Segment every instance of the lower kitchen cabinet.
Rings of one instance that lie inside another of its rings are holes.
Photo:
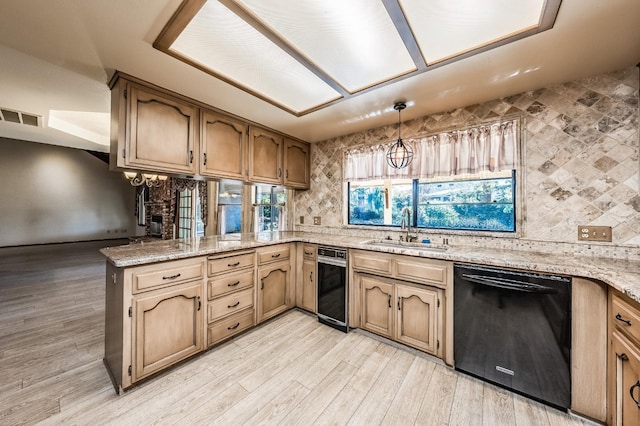
[[[440,307],[444,292],[440,289],[418,285],[413,285],[383,278],[359,274],[354,274],[359,282],[362,294],[361,319],[361,327],[372,332],[395,340],[434,355],[441,356],[439,336],[443,334],[443,313]]]
[[[632,343],[621,334],[614,331],[612,338],[612,349],[615,356],[615,385],[612,390],[614,394],[613,400],[615,404],[615,415],[613,424],[617,425],[632,426],[640,425],[640,351],[638,347]]]
[[[288,309],[290,302],[290,266],[288,262],[279,262],[259,269],[258,276],[259,287],[258,285],[258,298],[257,321],[259,323],[280,313]]]
[[[135,355],[133,373],[133,381],[137,380],[156,372],[176,362],[203,350],[203,281],[198,281],[184,286],[171,287],[135,297],[133,301],[132,323],[134,328],[133,345]]]
[[[438,334],[441,332],[438,328],[443,321],[439,321],[438,311],[443,294],[443,290],[432,288],[419,288],[397,283],[396,288],[397,311],[395,337],[398,341],[422,350],[431,354],[436,354],[439,348]]]
[[[291,252],[294,251],[295,244],[282,244],[273,246],[264,247],[257,250],[258,267],[257,278],[257,324],[287,310],[295,305],[295,286],[292,285],[292,271],[295,265],[295,256],[291,257]]]
[[[204,350],[205,315],[204,281],[206,262],[204,257],[192,258],[139,266],[119,268],[108,262],[106,268],[105,299],[105,352],[104,361],[117,392],[129,387],[138,381],[184,359]]]
[[[613,425],[635,426],[640,424],[640,305],[622,294],[610,289],[609,293],[609,322],[610,338],[609,369],[609,423]]]
[[[386,337],[393,338],[394,333],[393,308],[393,299],[394,285],[375,277],[359,275],[359,278],[362,291],[362,311],[361,324],[362,328],[372,332]]]
[[[302,246],[302,264],[301,275],[296,276],[296,288],[297,306],[310,312],[317,313],[317,246],[308,244]]]

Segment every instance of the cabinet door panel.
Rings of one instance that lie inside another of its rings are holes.
[[[302,284],[301,289],[302,293],[301,304],[302,308],[315,313],[316,311],[317,288],[316,283],[316,260],[309,260],[305,259],[303,262],[302,273]]]
[[[616,368],[615,405],[615,414],[616,418],[614,420],[616,425],[633,426],[640,425],[640,408],[638,404],[640,401],[640,354],[637,348],[632,344],[623,336],[616,331],[613,331],[613,349],[615,357]]]
[[[249,179],[254,182],[282,184],[283,180],[282,166],[283,140],[282,136],[257,128],[252,127],[250,133],[250,162]]]
[[[426,289],[419,288],[402,285],[397,285],[396,290],[396,307],[398,314],[396,325],[396,339],[404,343],[433,354],[437,353],[438,327],[438,290]]]
[[[141,378],[202,350],[202,335],[203,325],[202,294],[203,282],[199,281],[191,286],[160,291],[146,297],[134,299],[134,314],[133,323],[135,327],[134,347],[135,351],[135,379]]]
[[[287,310],[289,301],[289,292],[290,268],[289,263],[280,263],[267,267],[261,268],[259,272],[258,311],[258,323]]]
[[[135,86],[129,86],[128,92],[129,100],[129,112],[127,134],[128,141],[127,160],[128,166],[136,167],[163,172],[184,172],[193,174],[197,171],[194,160],[195,133],[197,118],[197,108],[150,91],[145,91]]]
[[[246,176],[246,152],[248,139],[247,135],[248,127],[246,123],[227,117],[209,112],[202,112],[202,137],[201,154],[202,158],[200,171],[203,176],[222,177],[243,180]]]
[[[362,300],[362,327],[370,331],[390,338],[393,334],[393,285],[376,279],[372,277],[367,277],[361,276]]]
[[[309,145],[301,142],[285,139],[284,162],[285,173],[284,178],[284,185],[288,187],[305,189],[309,189],[310,179],[310,158]]]

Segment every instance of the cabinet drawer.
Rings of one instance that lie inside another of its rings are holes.
[[[153,289],[172,285],[202,278],[204,274],[204,263],[201,259],[196,262],[192,259],[187,260],[168,262],[161,264],[150,265],[134,269],[132,276],[132,292],[135,294]]]
[[[412,282],[418,282],[430,284],[434,284],[442,286],[446,286],[447,278],[447,266],[436,264],[425,261],[402,260],[398,259],[396,262],[396,276],[401,279],[405,279]]]
[[[383,256],[370,255],[359,253],[353,255],[352,261],[354,270],[355,269],[377,273],[382,273],[386,275],[390,275],[392,271],[392,262],[391,258]]]
[[[635,339],[640,343],[640,312],[617,296],[613,294],[612,301],[612,310],[611,314],[613,322],[617,328],[623,331]]]
[[[233,313],[244,309],[253,306],[254,300],[253,288],[230,294],[209,302],[208,305],[208,322],[212,322],[218,319]]]
[[[207,296],[209,300],[222,295],[246,288],[253,287],[255,274],[254,270],[250,269],[243,272],[222,275],[208,281],[208,289]]]
[[[243,311],[209,325],[207,337],[209,346],[234,335],[255,325],[254,316],[254,309],[249,309],[244,311]]]
[[[316,260],[317,250],[317,246],[308,245],[304,245],[303,248],[303,255],[304,259],[312,260]]]
[[[218,258],[209,258],[207,263],[208,275],[212,276],[254,266],[254,262],[255,256],[254,252]]]
[[[290,256],[290,245],[283,245],[259,251],[258,254],[258,264],[261,265],[272,261],[288,259]]]

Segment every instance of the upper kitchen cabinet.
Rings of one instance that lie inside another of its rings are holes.
[[[200,174],[204,176],[245,180],[247,175],[248,123],[206,110],[202,114],[201,120],[202,124]]]
[[[258,127],[251,126],[249,138],[249,180],[253,182],[268,183],[279,185],[283,185],[282,159],[283,153],[283,136]]]
[[[176,173],[197,174],[197,164],[195,160],[197,153],[198,108],[176,97],[132,83],[120,77],[112,88],[111,163],[113,167],[156,171],[162,173]]]
[[[286,138],[284,140],[284,185],[288,187],[300,189],[308,189],[310,185],[310,148],[309,144]]]

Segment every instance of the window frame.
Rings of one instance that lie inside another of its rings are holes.
[[[481,230],[477,229],[466,229],[423,227],[417,227],[417,216],[418,202],[417,189],[420,179],[412,179],[413,184],[412,215],[412,226],[418,233],[430,233],[466,235],[478,235],[491,237],[512,238],[519,238],[524,234],[525,219],[524,221],[525,211],[523,201],[523,191],[524,185],[520,163],[519,166],[511,171],[513,197],[514,215],[514,231]],[[346,180],[343,184],[343,223],[346,228],[359,229],[363,229],[396,231],[400,230],[400,225],[384,224],[355,224],[349,223],[350,217],[350,187],[352,182]],[[487,176],[482,178],[467,180],[482,180],[500,178]],[[385,182],[391,182],[395,179],[386,179]],[[437,181],[448,181],[441,178]]]

